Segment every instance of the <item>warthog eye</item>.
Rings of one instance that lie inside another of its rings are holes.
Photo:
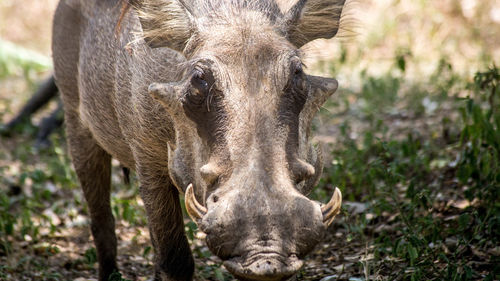
[[[290,79],[287,86],[285,90],[291,93],[298,99],[296,103],[303,105],[307,96],[306,89],[306,85],[307,81],[301,62],[296,63],[292,64],[291,69]]]
[[[295,78],[301,78],[303,74],[303,69],[301,64],[297,64],[299,65],[295,66],[295,70],[294,72]]]
[[[199,105],[203,103],[208,95],[212,83],[214,82],[207,79],[213,76],[207,75],[201,69],[195,68],[191,77],[191,90],[188,96],[189,102]],[[214,79],[209,79],[212,80]]]
[[[196,69],[195,68],[191,81],[192,85],[199,90],[202,91],[208,90],[208,83],[205,79],[205,75],[202,70]]]

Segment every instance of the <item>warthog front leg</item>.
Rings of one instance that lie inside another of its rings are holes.
[[[110,205],[110,190],[111,158],[96,142],[91,135],[90,132],[81,126],[80,122],[76,116],[72,116],[71,113],[66,112],[67,128],[67,132],[72,159],[78,177],[80,181],[89,210],[91,221],[91,229],[97,251],[97,256],[99,264],[99,280],[103,281],[107,281],[112,273],[117,270],[116,260],[117,248],[117,242],[115,234],[115,224]]]
[[[172,183],[169,177],[164,172],[153,173],[149,170],[146,172],[138,167],[138,173],[141,184],[140,190],[140,194],[144,202],[148,217],[151,239],[155,252],[155,280],[173,280],[177,281],[192,280],[194,269],[194,262],[187,239],[184,232],[184,226],[178,191]]]

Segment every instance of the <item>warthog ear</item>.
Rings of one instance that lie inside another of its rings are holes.
[[[193,17],[189,8],[184,2],[184,0],[133,0],[133,5],[136,9],[143,29],[143,38],[151,48],[160,47],[167,47],[182,52],[193,33],[194,23]]]
[[[300,127],[306,130],[310,130],[312,120],[317,112],[330,96],[336,91],[338,87],[338,83],[336,79],[332,78],[328,78],[308,75],[307,78],[310,83],[311,87],[305,104],[303,109],[300,114]],[[302,137],[309,138],[310,133],[306,131],[306,134]]]
[[[294,6],[292,6],[284,16],[281,24],[284,32],[291,43],[292,43],[298,48],[311,41],[320,38],[324,38],[329,39],[336,35],[339,28],[340,19],[344,5],[347,0],[298,0]]]
[[[336,79],[308,75],[307,78],[310,83],[309,93],[305,104],[300,114],[299,123],[300,121],[299,129],[300,157],[307,160],[307,162],[313,164],[315,170],[315,174],[312,178],[307,179],[301,188],[301,192],[307,195],[318,182],[323,168],[322,153],[320,147],[315,148],[309,144],[311,133],[311,124],[314,117],[321,107],[326,101],[338,88],[338,83]]]

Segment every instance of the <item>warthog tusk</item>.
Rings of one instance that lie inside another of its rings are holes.
[[[341,206],[342,202],[342,195],[340,190],[336,187],[334,193],[331,198],[329,202],[325,205],[322,206],[321,209],[323,216],[323,221],[326,227],[328,227],[333,221],[335,217],[340,211]]]
[[[203,217],[207,212],[207,208],[200,204],[196,199],[193,189],[193,185],[189,184],[186,190],[185,195],[185,203],[187,212],[193,221],[197,223],[197,222],[203,218]]]

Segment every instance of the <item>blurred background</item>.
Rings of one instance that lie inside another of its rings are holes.
[[[349,2],[342,22],[343,26],[337,38],[312,42],[303,48],[308,72],[338,78],[340,89],[321,110],[315,124],[316,140],[323,149],[326,165],[321,182],[310,196],[324,203],[337,185],[342,190],[344,197],[343,211],[331,228],[324,242],[316,248],[297,277],[304,280],[500,280],[500,72],[500,0],[360,0]],[[66,150],[64,130],[57,128],[41,146],[36,139],[41,121],[58,108],[57,96],[38,111],[10,128],[0,128],[0,280],[92,280],[97,277],[96,255],[86,218],[87,210]],[[58,0],[0,0],[0,124],[6,124],[19,113],[44,80],[50,77],[52,66],[50,49],[52,16]],[[142,201],[137,195],[137,183],[132,173],[130,186],[124,182],[119,163],[113,163],[113,211],[116,218],[121,274],[117,274],[116,280],[147,280],[152,271],[152,254]],[[186,231],[197,262],[196,280],[233,280],[217,258],[211,255],[199,236],[196,226],[186,218]]]

